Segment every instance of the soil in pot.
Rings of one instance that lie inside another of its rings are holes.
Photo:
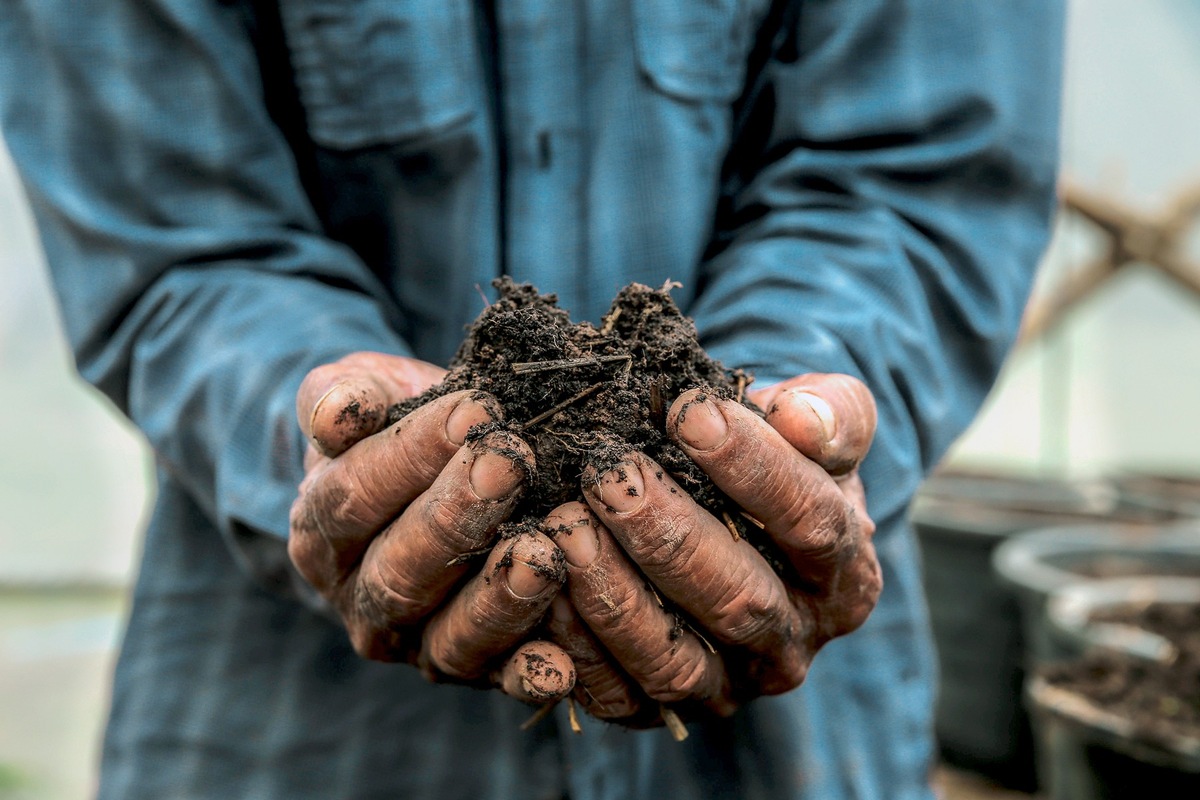
[[[1181,737],[1200,740],[1200,605],[1172,603],[1152,603],[1144,606],[1124,606],[1100,610],[1091,617],[1094,621],[1118,623],[1139,627],[1164,637],[1174,645],[1177,655],[1168,663],[1149,660],[1131,654],[1102,650],[1091,653],[1076,661],[1049,666],[1042,673],[1047,682],[1079,693],[1100,707],[1129,719],[1138,735],[1149,742],[1171,742]]]

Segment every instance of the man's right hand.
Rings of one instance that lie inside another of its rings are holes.
[[[358,352],[308,373],[297,395],[297,418],[311,445],[305,458],[306,475],[292,509],[289,554],[300,574],[318,590],[342,619],[356,652],[369,659],[417,663],[430,679],[494,685],[524,700],[541,703],[557,700],[572,689],[575,671],[569,657],[553,643],[526,640],[560,588],[564,573],[556,545],[543,534],[524,534],[495,544],[496,529],[511,513],[535,465],[531,450],[516,435],[497,431],[466,444],[469,428],[500,418],[499,405],[482,393],[456,392],[428,403],[386,428],[387,407],[416,395],[441,379],[445,370],[411,358]],[[468,574],[486,553],[484,568],[464,584]]]

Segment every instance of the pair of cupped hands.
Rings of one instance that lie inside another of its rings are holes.
[[[305,459],[306,474],[292,509],[289,554],[299,572],[341,617],[356,652],[369,659],[413,663],[431,680],[495,687],[529,703],[550,704],[571,693],[592,716],[638,727],[662,723],[662,710],[685,716],[728,715],[753,697],[785,692],[802,683],[815,652],[825,643],[860,626],[877,602],[882,583],[858,468],[874,434],[877,412],[870,392],[858,379],[838,374],[805,374],[748,395],[768,413],[762,418],[740,404],[692,389],[676,399],[666,417],[666,432],[767,534],[791,567],[791,578],[782,578],[755,548],[695,502],[650,458],[634,451],[607,473],[581,475],[581,501],[553,509],[539,530],[498,541],[495,530],[513,512],[534,466],[534,454],[516,434],[499,429],[467,442],[470,428],[502,418],[500,406],[479,393],[459,392],[433,400],[386,428],[386,409],[442,380],[445,370],[415,359],[361,351],[309,372],[297,395],[298,420],[310,443]]]

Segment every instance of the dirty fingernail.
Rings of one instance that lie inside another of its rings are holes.
[[[687,405],[676,423],[678,433],[685,442],[694,448],[702,450],[711,450],[722,444],[728,436],[728,424],[714,398],[710,397],[704,401],[696,400]]]
[[[462,445],[465,441],[470,428],[477,424],[492,422],[493,418],[486,406],[473,399],[468,398],[463,400],[456,406],[447,419],[446,426],[446,433],[448,440],[457,445]]]
[[[826,441],[832,441],[837,434],[837,423],[832,407],[823,399],[816,395],[807,392],[797,391],[793,395],[796,400],[807,405],[818,419],[825,434]]]
[[[584,518],[567,529],[560,532],[555,538],[555,542],[562,551],[568,563],[574,567],[586,567],[595,559],[598,553],[599,545],[598,535],[588,519]]]
[[[507,456],[491,450],[485,450],[476,456],[469,472],[470,487],[477,497],[484,500],[497,500],[508,496],[524,480],[524,472]]]
[[[545,568],[539,568],[520,560],[514,559],[507,569],[507,574],[506,578],[509,590],[515,596],[522,599],[533,599],[542,593],[550,583],[552,570]]]
[[[639,507],[643,501],[644,486],[640,469],[634,464],[624,462],[602,475],[598,483],[589,488],[593,497],[608,508],[617,512],[629,512]]]

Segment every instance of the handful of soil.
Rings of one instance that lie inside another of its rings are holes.
[[[641,451],[663,466],[696,501],[728,525],[736,537],[759,532],[742,518],[737,508],[665,433],[666,410],[680,393],[699,386],[723,398],[735,398],[761,414],[743,395],[751,378],[740,370],[729,370],[707,356],[697,341],[695,326],[680,311],[669,295],[670,283],[658,290],[632,283],[619,293],[599,328],[588,322],[572,323],[567,312],[557,307],[557,297],[505,277],[493,282],[500,297],[476,319],[442,383],[419,396],[389,409],[389,425],[424,403],[451,392],[476,389],[494,396],[504,409],[505,421],[472,429],[471,439],[497,429],[510,430],[529,444],[536,456],[536,472],[528,482],[529,489],[512,517],[517,527],[536,524],[559,504],[582,498],[580,482],[585,466],[592,464],[600,475],[617,464],[631,450]]]

